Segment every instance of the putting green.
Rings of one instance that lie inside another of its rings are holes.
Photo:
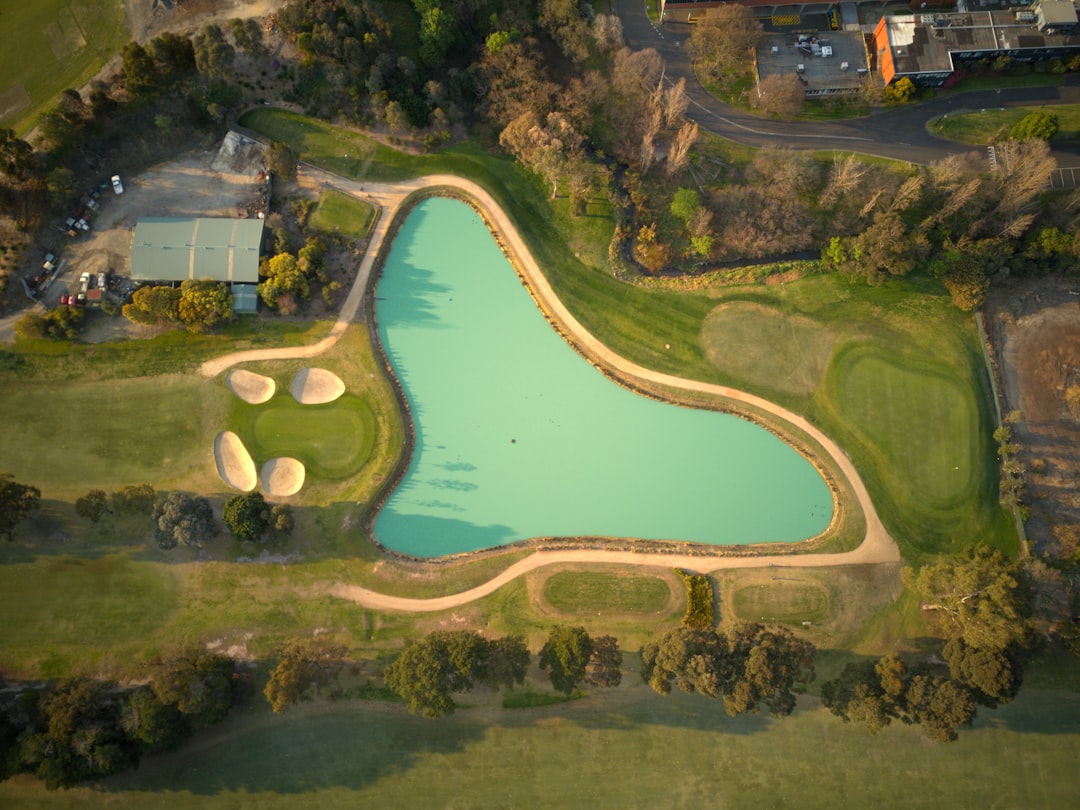
[[[894,484],[903,489],[911,504],[930,509],[953,509],[976,494],[979,459],[979,411],[974,392],[946,373],[945,367],[913,357],[900,356],[866,344],[841,349],[830,372],[830,382],[839,395],[835,398],[849,424],[879,457],[880,468],[908,472],[894,477]]]
[[[375,419],[366,401],[348,393],[334,402],[321,405],[301,405],[287,395],[276,396],[268,403],[257,407],[234,402],[234,429],[240,435],[253,458],[260,463],[272,458],[284,456],[300,459],[310,475],[330,479],[340,479],[356,474],[370,458],[374,442]]]

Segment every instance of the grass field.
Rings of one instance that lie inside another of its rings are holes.
[[[128,40],[128,33],[123,24],[124,17],[120,0],[34,0],[34,2],[7,2],[0,13],[0,42],[5,43],[0,54],[0,127],[15,129],[20,134],[26,131],[34,120],[61,91],[69,87],[79,87]]]
[[[773,583],[743,588],[732,594],[733,610],[743,620],[800,625],[804,622],[820,622],[829,616],[829,599],[827,591],[823,588],[807,584]]]
[[[599,612],[623,614],[656,614],[669,605],[672,597],[671,589],[665,580],[652,576],[624,572],[619,574],[593,571],[564,571],[551,575],[544,583],[543,596],[552,607],[564,613],[594,613]]]
[[[1036,112],[1047,112],[1057,117],[1060,129],[1051,141],[1075,140],[1080,137],[1080,105],[1052,105],[1043,107],[1022,107],[1003,109],[996,108],[951,115],[935,119],[928,124],[929,131],[939,136],[975,145],[989,144],[1006,139],[1011,128],[1029,114]]]
[[[676,693],[661,699],[634,678],[615,691],[593,690],[582,699],[548,708],[505,711],[498,706],[500,694],[468,693],[461,701],[469,706],[437,722],[409,716],[401,707],[376,703],[304,706],[281,718],[265,712],[239,712],[222,727],[200,736],[176,754],[145,759],[140,769],[92,788],[47,793],[24,776],[0,786],[0,803],[17,807],[68,808],[102,805],[118,808],[298,808],[412,807],[421,795],[426,807],[612,807],[927,808],[1017,807],[1053,810],[1074,805],[1078,785],[1075,764],[1080,754],[1080,696],[1031,692],[994,712],[982,711],[974,727],[949,746],[927,742],[915,728],[895,724],[872,739],[861,727],[845,724],[802,699],[794,716],[778,720],[761,714],[728,719],[715,701]]]
[[[278,456],[294,457],[303,462],[310,475],[333,479],[339,479],[354,475],[368,462],[374,447],[375,433],[375,417],[367,403],[361,398],[347,394],[333,402],[320,405],[301,405],[280,387],[279,393],[268,402],[260,405],[251,405],[236,398],[230,399],[231,412],[227,425],[241,437],[257,464]]]
[[[340,234],[355,239],[362,239],[367,236],[375,215],[375,208],[371,204],[333,189],[327,189],[321,192],[316,205],[310,216],[310,226],[327,234]]]

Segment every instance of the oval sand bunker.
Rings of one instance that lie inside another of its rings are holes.
[[[253,404],[260,404],[269,400],[274,394],[276,390],[276,384],[272,378],[241,369],[233,369],[226,378],[226,384],[234,394],[246,402]]]
[[[224,431],[216,437],[214,444],[215,459],[219,476],[228,485],[236,489],[246,492],[253,490],[257,483],[255,464],[238,435],[230,431]]]
[[[294,458],[286,457],[278,457],[269,460],[262,466],[259,476],[261,487],[269,495],[282,497],[292,495],[299,491],[304,484],[306,472],[303,463]]]
[[[319,368],[302,368],[293,378],[290,388],[291,393],[295,400],[302,404],[322,404],[332,402],[341,396],[345,390],[345,386],[342,380],[335,374],[327,370]]]

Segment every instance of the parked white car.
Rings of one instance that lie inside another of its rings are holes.
[[[124,187],[122,183],[121,179],[119,175],[113,175],[111,178],[111,183],[115,194],[119,195],[124,193]]]

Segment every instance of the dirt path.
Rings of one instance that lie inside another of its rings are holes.
[[[760,397],[727,387],[685,379],[647,369],[619,356],[585,330],[556,296],[510,219],[483,188],[468,180],[440,174],[394,184],[359,183],[305,166],[300,175],[300,184],[318,189],[329,185],[378,205],[382,210],[355,281],[338,318],[327,337],[309,346],[236,352],[204,363],[199,371],[209,379],[241,362],[314,357],[333,346],[356,316],[396,210],[411,193],[428,187],[454,187],[467,193],[483,208],[543,306],[588,357],[627,379],[730,399],[757,408],[797,427],[818,442],[847,479],[868,523],[865,539],[856,550],[844,553],[742,557],[718,556],[712,557],[612,551],[574,550],[536,552],[484,584],[458,594],[432,599],[412,599],[390,596],[354,586],[339,584],[330,589],[333,594],[373,609],[407,611],[437,611],[459,606],[487,595],[526,572],[555,563],[600,564],[611,563],[670,568],[674,566],[707,573],[725,568],[776,567],[807,567],[900,562],[899,549],[885,529],[855,467],[839,446],[804,418]]]

